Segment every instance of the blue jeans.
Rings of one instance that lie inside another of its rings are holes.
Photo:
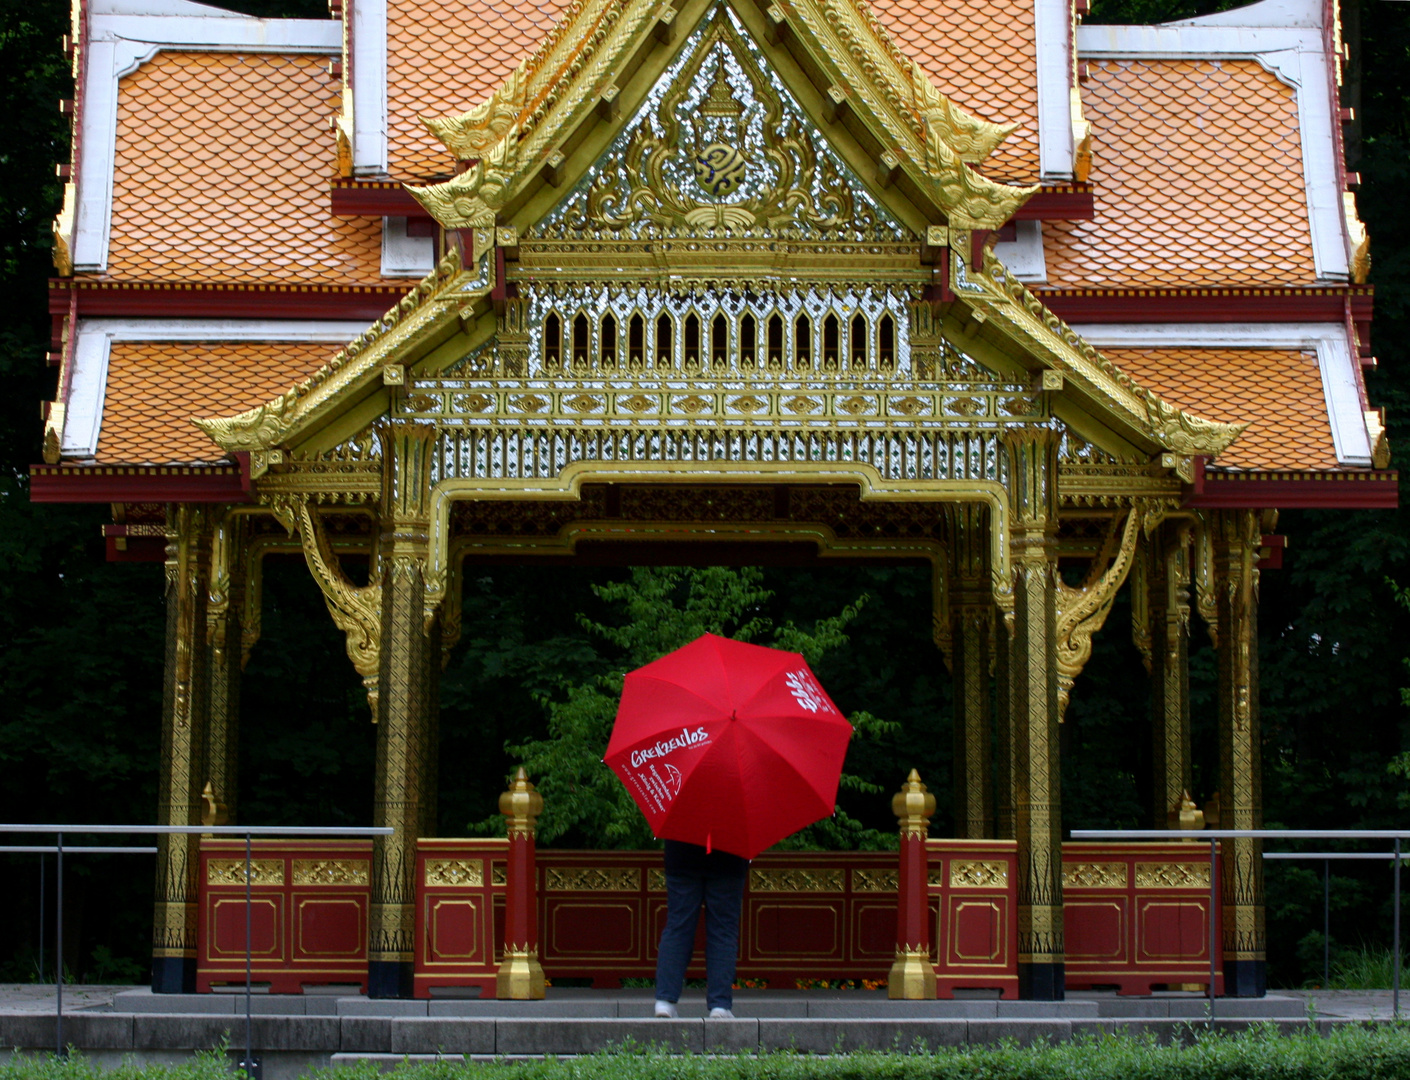
[[[733,984],[737,961],[742,900],[746,878],[741,876],[724,877],[666,873],[667,917],[659,947],[656,977],[656,999],[676,1003],[683,989],[685,973],[693,954],[696,930],[703,902],[705,915],[707,1004],[709,1008],[731,1008]]]

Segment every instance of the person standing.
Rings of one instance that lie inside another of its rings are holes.
[[[657,1018],[675,1018],[687,968],[693,955],[696,930],[703,904],[706,926],[705,967],[710,1018],[732,1018],[732,993],[738,953],[741,909],[749,861],[737,855],[692,844],[667,839],[664,854],[667,901],[667,915],[658,951],[655,1012]]]

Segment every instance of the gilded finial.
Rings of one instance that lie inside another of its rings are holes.
[[[936,806],[935,797],[921,781],[918,771],[913,768],[901,789],[892,799],[892,809],[898,820],[900,832],[903,837],[919,836],[922,840],[928,836],[928,826]]]
[[[225,805],[215,800],[212,783],[207,781],[203,789],[201,797],[203,805],[201,815],[201,824],[207,826],[217,826],[226,824],[228,819],[227,810]]]
[[[507,822],[507,834],[511,837],[520,836],[531,838],[535,836],[537,819],[543,809],[543,798],[529,779],[526,770],[520,765],[507,791],[499,797],[499,809]]]
[[[1181,798],[1168,813],[1167,818],[1168,826],[1173,830],[1191,831],[1205,828],[1205,813],[1197,808],[1188,790],[1184,790]]]

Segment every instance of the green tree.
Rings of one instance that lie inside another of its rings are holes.
[[[866,601],[865,594],[833,617],[819,619],[808,630],[790,621],[777,626],[766,610],[774,594],[763,586],[763,572],[756,568],[633,568],[628,579],[592,586],[595,594],[615,608],[611,622],[579,615],[583,628],[610,648],[601,669],[579,680],[564,680],[557,692],[539,695],[548,717],[548,736],[508,747],[534,779],[546,799],[538,836],[547,843],[564,837],[587,846],[630,849],[655,846],[655,840],[629,794],[603,762],[626,672],[644,665],[708,632],[798,652],[815,665],[829,652],[847,644],[846,628]],[[867,828],[839,809],[836,815],[789,839],[785,846],[874,849],[894,844],[894,834]],[[893,733],[898,726],[860,710],[850,717],[859,740]],[[843,787],[877,796],[883,787],[854,774],[843,774]],[[502,829],[501,819],[490,818],[476,827],[483,832]]]

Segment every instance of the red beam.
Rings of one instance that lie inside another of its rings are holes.
[[[170,502],[246,503],[250,501],[249,484],[240,466],[97,466],[31,465],[30,470],[30,498],[34,503]]]
[[[1224,476],[1214,473],[1206,474],[1202,492],[1191,494],[1185,502],[1186,507],[1204,509],[1246,509],[1267,508],[1290,509],[1321,508],[1364,509],[1392,509],[1398,507],[1398,472],[1366,472],[1362,473],[1331,473],[1318,477],[1274,473],[1261,476]]]
[[[399,181],[362,181],[336,180],[330,186],[331,209],[335,216],[397,216],[431,220],[431,216]]]
[[[1033,195],[1013,216],[1013,220],[1093,220],[1095,216],[1094,192],[1091,184],[1072,184],[1044,188]]]
[[[1187,322],[1343,322],[1348,298],[1358,318],[1369,318],[1374,294],[1369,286],[1323,288],[1131,289],[1036,289],[1036,295],[1056,314],[1068,323]]]
[[[398,303],[409,287],[400,285],[315,285],[279,286],[98,282],[79,279],[51,279],[49,294],[50,314],[68,315],[70,295],[77,294],[77,313],[81,316],[222,317],[310,319],[377,319]]]

